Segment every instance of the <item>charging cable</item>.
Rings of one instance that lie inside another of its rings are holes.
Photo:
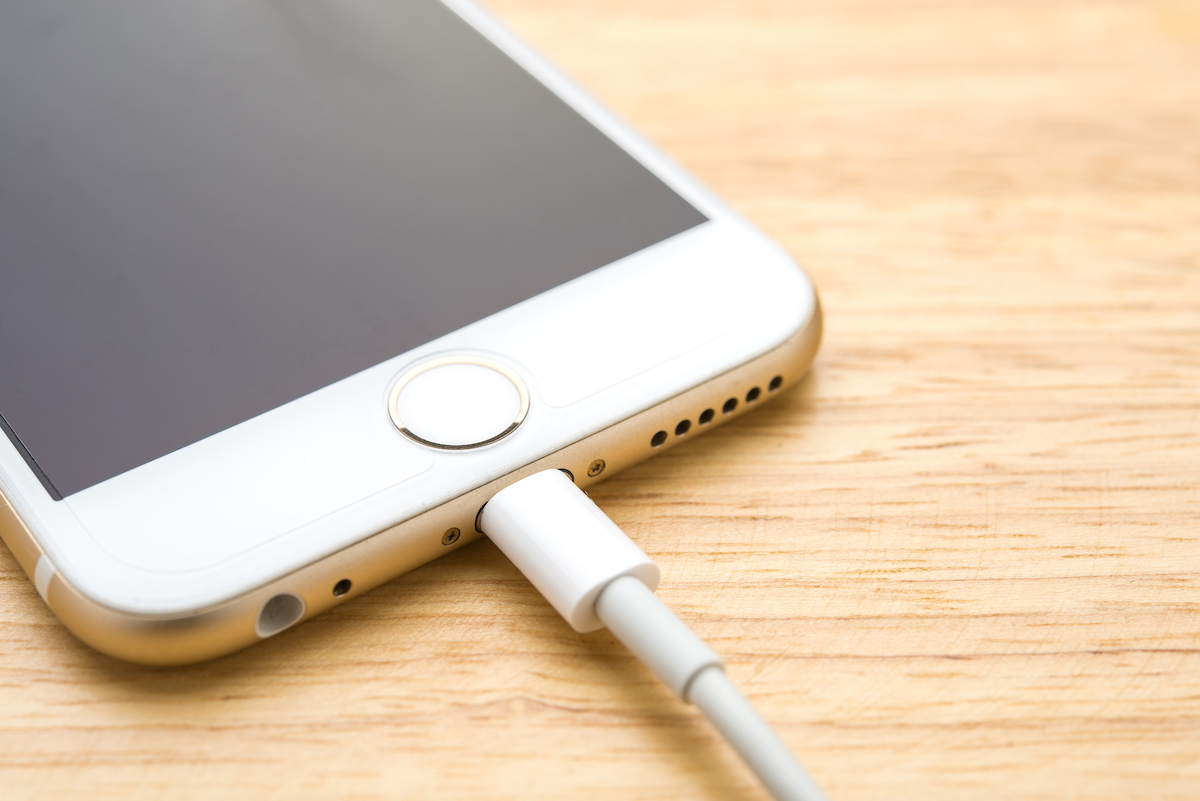
[[[584,633],[607,627],[682,700],[695,704],[742,757],[778,801],[825,801],[826,797],[763,718],[726,676],[722,660],[654,595],[660,576],[659,568],[560,470],[547,470],[525,478],[499,492],[482,508],[480,527],[576,631]]]

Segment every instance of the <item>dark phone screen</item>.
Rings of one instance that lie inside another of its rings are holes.
[[[4,428],[55,498],[66,496],[251,418],[703,222],[706,218],[450,11],[433,0],[9,0],[0,5],[0,410]]]

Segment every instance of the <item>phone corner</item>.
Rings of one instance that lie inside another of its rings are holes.
[[[105,606],[73,586],[66,577],[56,571],[48,579],[44,598],[60,622],[78,639],[99,652],[122,661],[156,667],[181,666],[210,660],[244,648],[262,639],[255,630],[254,615],[241,614],[236,604],[190,615],[156,617],[131,615]]]

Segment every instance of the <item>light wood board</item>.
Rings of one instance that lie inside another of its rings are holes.
[[[729,670],[834,798],[1200,798],[1200,3],[1159,0],[791,0],[743,2],[494,0],[494,12],[781,242],[815,276],[827,313],[826,342],[810,377],[768,407],[608,481],[592,495],[664,568],[661,596],[728,660]],[[668,694],[604,632],[579,637],[557,618],[491,544],[482,541],[247,652],[194,668],[159,670],[120,664],[81,645],[56,622],[7,551],[0,548],[0,794],[6,799],[491,799],[765,798],[753,779],[699,717]]]

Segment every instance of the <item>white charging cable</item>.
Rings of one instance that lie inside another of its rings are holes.
[[[660,577],[659,568],[560,470],[547,470],[528,477],[498,492],[483,508],[479,525],[576,631],[587,632],[607,627],[681,699],[697,705],[779,801],[823,801],[827,798],[757,711],[725,675],[722,660],[653,594]]]

